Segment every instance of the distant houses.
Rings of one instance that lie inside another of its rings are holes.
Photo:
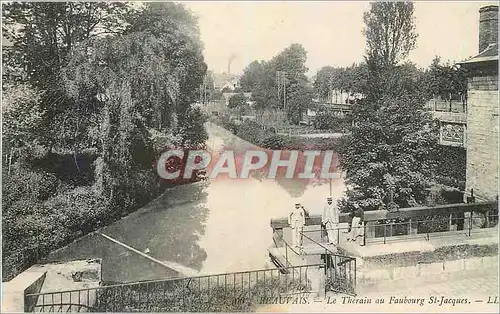
[[[240,88],[240,76],[232,74],[224,73],[214,73],[213,75],[214,89],[218,91],[234,91]]]

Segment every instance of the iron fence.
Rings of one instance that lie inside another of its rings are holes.
[[[33,312],[127,312],[140,311],[157,312],[238,311],[250,311],[254,305],[279,296],[292,294],[308,294],[311,290],[311,279],[323,264],[314,264],[301,266],[287,267],[285,273],[277,269],[267,269],[184,278],[159,280],[120,284],[73,290],[25,294],[25,301],[35,305]]]
[[[463,113],[467,113],[467,99],[462,99],[464,100],[432,100],[427,103],[427,108],[432,111],[445,112]]]
[[[481,230],[498,226],[498,213],[485,213],[483,214],[475,212],[468,217],[456,215],[445,215],[437,216],[432,219],[424,219],[414,218],[384,222],[376,222],[372,225],[373,231],[367,237],[367,227],[365,224],[365,229],[364,242],[368,244],[373,243],[386,243],[390,242],[411,240],[420,238],[421,239],[429,240],[433,238],[462,235],[469,237]]]
[[[364,222],[358,227],[347,226],[330,228],[322,228],[322,230],[314,230],[302,231],[305,234],[321,233],[321,242],[326,244],[327,234],[328,231],[333,231],[335,238],[332,244],[340,245],[343,236],[347,242],[352,238],[361,237],[360,245],[377,244],[383,243],[384,244],[419,239],[429,240],[433,238],[462,235],[469,237],[485,229],[497,227],[498,223],[498,213],[489,212],[474,212],[466,218],[462,213],[451,214],[431,215],[433,219],[417,217],[402,219],[390,219]]]
[[[308,234],[320,233],[320,237],[321,243],[325,243],[330,241],[333,244],[339,246],[341,241],[342,235],[349,239],[349,234],[355,229],[359,230],[358,234],[362,235],[363,243],[362,241],[361,245],[365,245],[364,238],[364,232],[366,228],[363,224],[357,227],[347,226],[340,227],[326,228],[323,224],[321,230],[307,230],[303,231],[303,234],[307,233]],[[333,231],[335,238],[332,242],[332,239],[328,239],[328,231]],[[305,237],[312,241],[319,244],[318,242],[314,240],[309,237]]]
[[[302,232],[302,236],[312,242],[316,245],[324,249],[325,277],[325,291],[333,291],[337,293],[343,293],[355,296],[356,294],[356,259],[357,258],[340,254],[329,249],[329,248],[315,240],[305,234],[308,231]]]

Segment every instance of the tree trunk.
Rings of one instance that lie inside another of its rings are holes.
[[[75,164],[76,167],[78,172],[81,172],[76,158],[77,151],[75,148],[73,155],[74,160]]]

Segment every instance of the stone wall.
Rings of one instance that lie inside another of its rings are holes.
[[[499,160],[498,149],[498,139],[499,135],[498,116],[499,109],[498,98],[498,75],[489,75],[485,76],[474,76],[469,79],[468,90],[467,143],[467,175],[466,189],[469,194],[471,188],[474,188],[474,194],[479,198],[487,200],[494,200],[498,193],[498,164]]]

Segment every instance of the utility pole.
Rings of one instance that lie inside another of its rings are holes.
[[[207,91],[206,80],[204,80],[203,85],[203,104],[206,104],[207,100]]]
[[[286,73],[284,70],[282,78],[283,82],[283,86],[284,100],[284,108],[286,112]]]
[[[286,108],[286,76],[287,72],[285,71],[277,71],[276,74],[276,85],[278,89],[278,99],[281,103],[281,92],[283,92],[283,107]]]

